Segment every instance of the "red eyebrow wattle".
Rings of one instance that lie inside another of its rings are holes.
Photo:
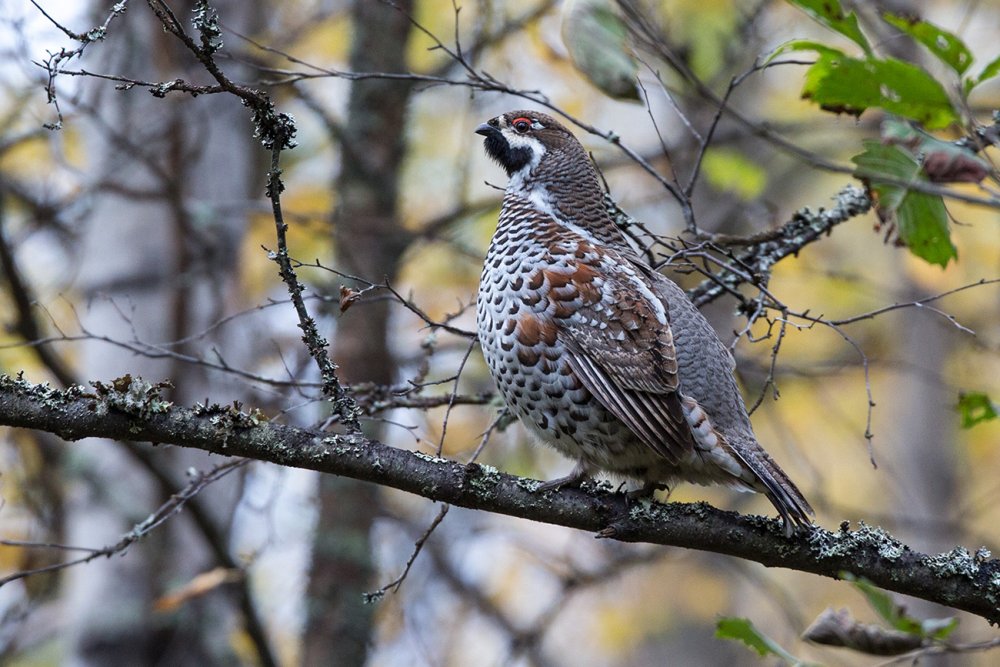
[[[532,124],[532,120],[526,117],[518,117],[512,121],[512,125],[517,123],[521,121],[524,121],[530,124]]]

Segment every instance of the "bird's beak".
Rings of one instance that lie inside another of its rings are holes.
[[[485,136],[497,131],[496,128],[492,127],[487,123],[482,123],[475,128],[475,133]]]

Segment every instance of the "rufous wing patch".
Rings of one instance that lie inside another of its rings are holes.
[[[535,347],[541,343],[547,346],[552,346],[556,343],[558,328],[551,318],[540,316],[526,312],[519,315],[515,329],[517,342],[526,347]]]

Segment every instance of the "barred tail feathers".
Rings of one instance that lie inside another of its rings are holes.
[[[770,456],[754,442],[752,453],[741,452],[736,446],[730,449],[753,473],[763,487],[763,492],[778,511],[783,520],[786,536],[790,537],[798,528],[809,528],[812,524],[811,517],[816,513],[798,488]]]

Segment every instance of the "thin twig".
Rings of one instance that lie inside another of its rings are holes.
[[[319,369],[323,383],[323,393],[333,402],[335,412],[347,426],[355,430],[360,428],[358,421],[359,409],[353,398],[346,393],[337,376],[337,367],[330,359],[327,351],[328,343],[319,333],[315,321],[308,312],[302,296],[304,287],[297,277],[289,257],[286,237],[287,225],[283,219],[280,196],[284,186],[281,180],[280,157],[282,147],[276,144],[271,149],[271,167],[268,177],[267,195],[271,202],[277,238],[277,250],[269,257],[278,264],[280,275],[286,286],[299,320],[299,326],[303,333],[303,341]]]
[[[427,541],[446,516],[451,506],[444,503],[432,522],[417,540],[401,574],[397,578],[374,591],[365,594],[365,602],[373,602],[384,596],[387,591],[397,592],[407,577],[413,565]]]
[[[77,550],[88,551],[87,555],[76,559],[33,569],[19,571],[0,579],[0,587],[17,580],[39,574],[57,571],[94,560],[100,557],[108,557],[116,553],[120,553],[156,529],[172,516],[181,510],[188,501],[192,499],[207,486],[250,462],[250,459],[238,459],[218,465],[206,473],[198,472],[194,474],[191,482],[183,489],[176,493],[143,521],[137,524],[115,544],[95,549],[80,547],[59,546],[64,550]]]

